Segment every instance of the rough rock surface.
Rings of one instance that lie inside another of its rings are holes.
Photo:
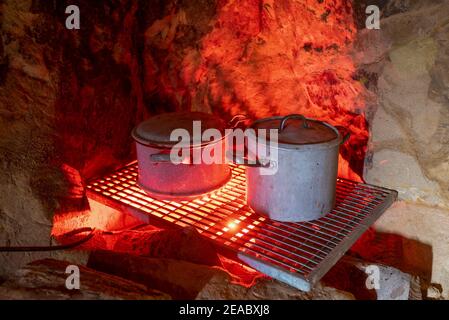
[[[148,242],[145,241],[144,232],[137,232],[133,234],[123,234],[116,242],[113,248],[115,252],[133,253],[143,256],[167,259],[174,259],[187,261],[193,263],[214,266],[220,265],[220,261],[216,249],[206,238],[201,236],[196,229],[190,227],[173,230],[163,230],[155,234],[150,238],[148,238]]]
[[[97,4],[90,1],[76,1],[88,14],[82,15],[83,27],[80,31],[67,30],[64,25],[65,19],[65,7],[73,1],[7,0],[1,2],[0,29],[0,245],[46,245],[49,241],[53,214],[70,195],[71,179],[65,176],[65,165],[80,171],[83,179],[122,162],[132,157],[130,132],[135,123],[143,117],[144,109],[141,96],[137,52],[133,38],[138,21],[130,18],[136,12],[136,6],[128,1],[122,1],[123,5],[111,2]],[[0,275],[11,274],[15,269],[28,262],[51,254],[0,254]]]
[[[365,31],[360,33],[360,48],[362,52],[359,61],[361,67],[376,75],[378,102],[378,109],[373,112],[370,154],[367,158],[364,177],[368,182],[393,188],[399,191],[401,199],[449,208],[449,40],[447,36],[449,32],[449,3],[445,1],[393,1],[386,12],[387,18],[381,19],[381,29],[377,31]]]
[[[0,286],[0,299],[9,299],[18,300],[22,299],[83,300],[101,300],[108,299],[131,300],[154,299],[158,300],[165,299],[170,299],[170,296],[156,290],[150,289],[143,285],[114,276],[99,272],[82,266],[78,266],[80,274],[80,289],[75,289],[69,290],[66,286],[66,280],[71,273],[66,273],[66,268],[70,263],[63,261],[48,259],[33,262],[22,268],[17,271],[14,276]]]
[[[419,300],[421,297],[412,292],[415,287],[420,285],[419,281],[408,274],[396,268],[377,262],[358,259],[351,256],[345,256],[323,277],[322,282],[326,285],[344,291],[350,292],[359,300],[407,300],[412,299]]]
[[[246,287],[232,282],[228,279],[219,275],[214,275],[197,295],[196,299],[201,300],[207,300],[211,299],[222,300],[354,300],[354,297],[351,293],[318,284],[311,292],[305,293],[289,286],[278,281],[264,278],[260,279],[251,287]]]
[[[216,275],[226,278],[231,278],[230,274],[219,268],[200,265],[178,260],[149,258],[119,253],[103,251],[98,251],[91,253],[87,266],[93,269],[128,279],[151,287],[166,292],[175,299],[193,299],[209,280]]]
[[[305,293],[277,281],[246,272],[245,277],[254,277],[251,283],[246,282],[240,277],[241,273],[232,274],[222,268],[205,266],[176,260],[147,258],[111,252],[99,251],[91,254],[88,266],[93,269],[112,274],[153,287],[157,289],[162,289],[176,299],[299,299],[336,299],[353,299],[352,294],[329,287],[321,286],[310,293]],[[225,266],[229,268],[230,260]]]
[[[377,234],[367,234],[361,240],[361,250],[357,252],[367,260],[383,262],[387,265],[395,267],[414,276],[420,277],[423,287],[424,297],[434,297],[439,296],[449,299],[449,233],[449,211],[443,209],[422,205],[403,202],[398,202],[391,207],[376,223]],[[372,250],[363,250],[365,247]],[[431,293],[427,294],[428,289]]]
[[[385,186],[398,190],[400,198],[406,201],[395,204],[377,223],[378,233],[367,233],[354,248],[362,257],[394,266],[421,279],[423,297],[448,297],[449,277],[447,260],[449,260],[447,231],[449,220],[449,83],[449,2],[442,0],[429,1],[423,0],[392,0],[384,1],[381,30],[363,30],[359,33],[354,55],[355,61],[366,76],[367,87],[379,97],[370,109],[371,139],[366,161],[364,177],[367,182]],[[372,2],[361,0],[364,4]]]
[[[137,229],[117,231],[110,231],[94,230],[94,236],[88,242],[84,243],[76,248],[78,250],[110,250],[119,253],[126,253],[134,255],[155,258],[181,260],[193,263],[212,266],[217,266],[221,265],[220,259],[214,246],[195,229],[191,227],[171,230],[163,230],[157,229],[151,226],[144,226]],[[80,240],[86,235],[81,233],[80,235],[69,237],[56,237],[60,244],[71,243]]]
[[[47,259],[34,262],[21,269],[0,287],[0,298],[11,299],[146,299],[166,299],[170,297],[157,291],[162,290],[177,299],[245,299],[249,300],[270,299],[297,300],[326,300],[381,299],[395,300],[420,299],[419,288],[409,275],[391,267],[387,267],[377,263],[370,263],[347,256],[340,260],[322,280],[308,293],[302,292],[278,281],[269,278],[232,260],[221,257],[223,268],[213,267],[169,259],[158,259],[113,252],[98,251],[91,254],[89,268],[80,267],[80,276],[81,290],[67,290],[64,285],[68,276],[65,272],[68,262]],[[372,273],[367,267],[377,268],[377,288],[368,287]],[[430,286],[432,297],[437,297],[438,286]]]
[[[215,276],[206,284],[196,298],[199,299],[283,299],[306,300],[350,300],[354,299],[367,300],[399,300],[420,299],[420,296],[411,291],[416,288],[418,284],[410,275],[392,267],[373,262],[368,262],[348,256],[344,256],[309,293],[302,292],[280,282],[266,277],[259,278],[250,286],[243,286],[236,283],[229,283],[229,279],[220,275]],[[371,283],[372,270],[375,270],[376,282]]]

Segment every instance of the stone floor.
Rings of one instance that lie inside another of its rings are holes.
[[[428,277],[429,286],[427,292],[429,298],[441,298],[449,299],[449,210],[418,204],[409,203],[402,201],[398,201],[375,223],[375,228],[378,233],[393,234],[402,237],[402,246],[404,257],[404,265],[410,272],[419,274],[424,277]]]

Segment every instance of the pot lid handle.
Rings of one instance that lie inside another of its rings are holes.
[[[298,114],[294,114],[286,116],[280,121],[279,131],[282,132],[285,128],[287,121],[291,119],[296,119],[303,120],[303,128],[307,128],[306,129],[310,127],[305,116]]]
[[[241,123],[246,121],[247,119],[248,121],[248,116],[244,114],[238,114],[234,116],[233,117],[228,123],[228,127],[229,126],[234,129]]]

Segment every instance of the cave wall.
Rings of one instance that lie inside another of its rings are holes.
[[[60,1],[34,0],[2,0],[0,22],[0,196],[0,243],[8,245],[29,245],[46,244],[50,233],[53,214],[73,210],[73,203],[80,205],[76,210],[89,210],[84,198],[83,181],[134,158],[130,131],[138,122],[154,113],[189,109],[213,112],[225,118],[242,111],[253,118],[295,112],[348,126],[354,134],[349,145],[344,147],[344,175],[360,179],[368,134],[364,111],[365,89],[359,79],[353,79],[355,69],[350,56],[350,47],[356,35],[351,5],[344,1],[316,0],[228,1],[205,0],[197,1],[153,1],[110,0],[95,2],[86,0]],[[5,274],[38,255],[1,254],[0,274]],[[65,29],[65,7],[70,4],[78,5],[81,12],[81,30]]]
[[[107,1],[101,2],[83,1],[5,1],[0,2],[0,163],[0,244],[5,245],[48,245],[54,212],[63,210],[66,202],[79,201],[79,205],[84,206],[81,177],[87,178],[132,159],[131,128],[148,113],[143,104],[140,73],[141,62],[138,20],[135,16],[138,3],[133,1]],[[31,254],[14,253],[0,255],[0,275],[8,274],[23,263],[49,254]],[[81,30],[66,30],[64,10],[69,3],[78,4],[83,12]]]
[[[368,182],[393,188],[399,191],[401,199],[449,209],[449,46],[449,3],[445,1],[416,1],[390,1],[384,12],[380,30],[374,31],[362,30],[359,34],[359,40],[356,46],[361,53],[356,60],[359,68],[371,75],[375,75],[376,85],[372,88],[377,97],[377,107],[373,108],[370,145],[365,167],[364,176]]]
[[[411,272],[417,274],[429,284],[424,289],[425,294],[436,299],[449,298],[449,245],[447,233],[449,229],[449,63],[449,2],[442,0],[389,0],[383,7],[380,30],[360,30],[355,47],[354,60],[359,68],[366,75],[372,91],[377,98],[371,109],[370,122],[371,135],[363,175],[367,182],[392,188],[399,191],[399,200],[379,220],[375,226],[380,238],[382,234],[392,234],[398,237],[403,259]],[[387,252],[394,246],[386,244],[382,252]],[[371,1],[358,1],[362,7]]]
[[[234,1],[206,1],[193,5],[186,2],[179,2],[177,7],[168,15],[154,23],[146,32],[145,73],[151,81],[145,81],[145,92],[150,104],[158,101],[169,101],[175,110],[189,108],[196,110],[207,110],[229,119],[235,114],[242,113],[253,119],[282,114],[297,113],[348,127],[352,134],[350,142],[342,147],[343,156],[340,168],[341,176],[360,180],[368,137],[368,124],[365,117],[367,91],[358,77],[350,53],[357,32],[351,3],[346,1],[284,0],[238,0]],[[157,88],[156,95],[146,94],[153,91],[151,87]],[[192,34],[192,29],[198,31]]]
[[[91,1],[1,0],[0,6],[0,243],[10,245],[46,244],[50,233],[53,213],[65,211],[69,199],[84,205],[82,181],[134,158],[130,131],[135,124],[154,113],[189,109],[213,112],[226,118],[241,111],[253,118],[295,112],[349,127],[353,134],[350,144],[343,148],[343,174],[355,179],[363,177],[369,182],[398,189],[403,200],[447,207],[449,202],[448,99],[448,4],[443,1],[396,0],[372,1],[384,10],[380,31],[363,31],[364,8],[370,1],[355,1],[354,12],[347,1],[284,0],[262,1],[186,1],[139,1],[123,0]],[[37,255],[0,254],[0,275],[4,275]],[[81,30],[66,30],[64,8],[69,4],[77,4],[81,10]],[[425,241],[436,242],[442,239],[438,237]],[[438,271],[442,280],[446,273]]]
[[[0,246],[49,245],[53,216],[80,214],[78,221],[97,221],[86,216],[89,206],[85,197],[83,184],[85,180],[133,160],[135,156],[130,132],[137,123],[155,113],[190,108],[186,105],[179,106],[175,95],[163,94],[171,88],[163,84],[172,76],[172,68],[165,58],[170,50],[159,45],[158,34],[153,34],[152,27],[172,18],[177,6],[184,6],[186,15],[191,23],[176,27],[171,32],[180,30],[175,40],[182,46],[194,46],[208,29],[209,20],[215,13],[215,1],[147,1],[111,0],[96,2],[85,0],[64,1],[28,0],[0,0]],[[6,276],[25,263],[42,257],[57,256],[82,262],[85,257],[81,254],[47,253],[0,253],[0,277]],[[81,14],[81,30],[69,30],[65,28],[65,7],[75,4],[79,6]]]

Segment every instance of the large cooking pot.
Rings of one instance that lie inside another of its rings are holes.
[[[255,121],[249,128],[256,129],[249,137],[248,150],[251,155],[257,155],[257,148],[261,147],[261,142],[257,138],[257,129],[278,129],[278,144],[265,143],[266,155],[261,157],[256,164],[248,167],[246,172],[247,178],[247,203],[256,212],[275,220],[287,222],[297,222],[314,220],[322,217],[331,211],[335,204],[339,148],[350,136],[347,132],[344,137],[337,128],[324,122],[308,119],[301,115],[291,115],[284,117],[273,117]],[[271,169],[274,174],[269,174]],[[267,141],[270,141],[269,133]]]
[[[220,119],[210,114],[199,112],[174,112],[155,116],[143,122],[134,129],[132,135],[136,143],[136,147],[138,163],[138,184],[146,193],[155,198],[165,200],[184,200],[191,199],[212,191],[224,185],[231,178],[231,171],[225,160],[225,129],[227,124]],[[215,148],[217,143],[222,151],[222,159],[211,164],[193,162],[193,155],[199,155],[207,148]],[[180,163],[176,164],[171,161],[170,152],[175,147],[181,147],[180,152],[185,152],[188,148],[191,157],[184,159]],[[192,138],[188,141],[172,141],[170,136],[175,129],[186,130]],[[216,129],[220,131],[222,139],[210,141],[203,141],[202,134],[206,129]],[[201,121],[201,132],[195,132],[202,137],[195,140],[193,121]]]

